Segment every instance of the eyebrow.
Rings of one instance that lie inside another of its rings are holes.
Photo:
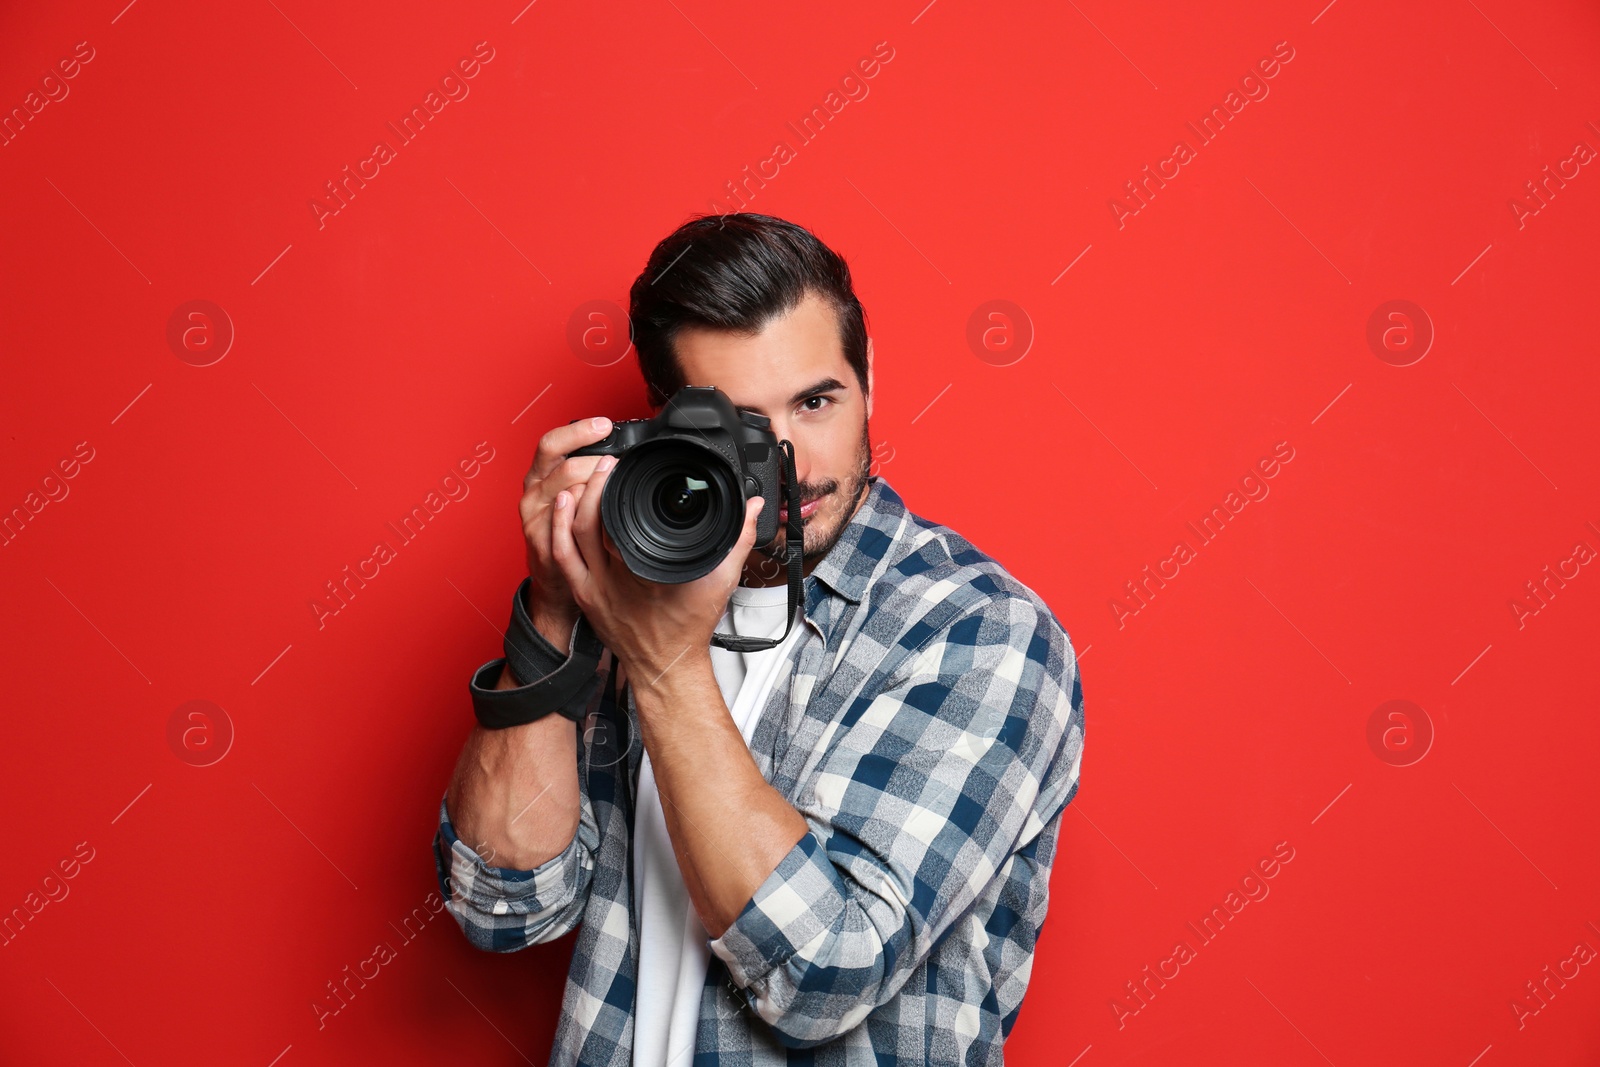
[[[835,378],[830,376],[819,381],[793,395],[788,402],[788,406],[793,406],[812,396],[847,388],[845,384]],[[758,409],[744,405],[734,405],[737,411],[762,414]]]

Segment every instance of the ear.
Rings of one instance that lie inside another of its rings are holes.
[[[869,336],[866,347],[867,381],[866,411],[869,419],[871,417],[875,392],[873,381],[873,341]]]

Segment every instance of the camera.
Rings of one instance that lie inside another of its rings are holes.
[[[603,527],[631,572],[645,580],[675,584],[695,580],[716,569],[736,543],[743,527],[746,500],[759,496],[766,501],[757,519],[756,548],[770,548],[777,536],[783,451],[793,446],[776,438],[767,417],[737,410],[726,394],[711,386],[687,386],[674,393],[655,417],[617,422],[609,435],[597,443],[574,450],[570,456],[615,456],[619,460],[605,482],[600,505]]]

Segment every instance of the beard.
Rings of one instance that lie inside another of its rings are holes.
[[[825,497],[831,498],[809,520],[802,520],[802,560],[807,567],[825,557],[841,538],[860,501],[869,488],[872,449],[868,424],[865,419],[852,471],[840,493],[841,483],[834,478],[815,483],[798,483],[798,495],[802,507],[810,501]],[[780,575],[786,562],[787,542],[787,523],[781,521],[773,545],[759,551],[778,567]],[[780,484],[780,499],[787,503],[787,487]],[[827,519],[831,524],[824,527],[817,519]]]

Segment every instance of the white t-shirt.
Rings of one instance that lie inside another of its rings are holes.
[[[648,752],[640,767],[633,839],[634,897],[639,913],[640,942],[632,1067],[677,1067],[692,1061],[702,992],[710,956],[709,937],[688,895],[667,828]],[[762,651],[742,653],[711,646],[713,671],[732,718],[748,745],[759,713],[803,629],[803,606],[782,645]],[[787,604],[787,586],[759,588],[736,586],[728,607],[716,632],[776,638],[784,629]]]

